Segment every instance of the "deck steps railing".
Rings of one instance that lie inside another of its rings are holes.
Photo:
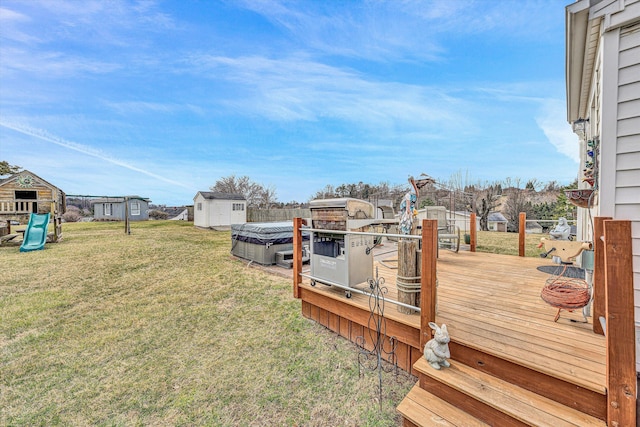
[[[431,394],[446,402],[454,402],[460,411],[477,418],[479,422],[487,422],[494,426],[544,426],[555,427],[584,426],[606,426],[605,421],[568,407],[557,402],[475,369],[457,361],[453,361],[450,368],[437,370],[429,366],[425,359],[421,358],[413,365],[419,376],[419,386],[428,393],[412,392],[411,397],[407,396],[398,408],[401,414],[413,424],[417,426],[426,426],[439,425],[429,416],[422,418],[416,417],[412,410],[417,404],[429,409],[444,419],[451,418],[451,409],[447,406],[436,410]],[[465,426],[467,422],[458,423],[449,421],[451,425]],[[436,413],[442,409],[442,414]]]

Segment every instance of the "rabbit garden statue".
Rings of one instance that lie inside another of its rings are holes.
[[[450,353],[448,345],[450,338],[445,323],[440,327],[436,324],[432,322],[429,322],[429,326],[435,331],[434,338],[428,341],[424,349],[424,357],[433,368],[438,370],[442,367],[449,367],[450,363],[446,360],[450,358]]]

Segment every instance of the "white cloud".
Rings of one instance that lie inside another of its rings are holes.
[[[548,100],[543,104],[541,114],[536,118],[536,122],[552,145],[556,148],[558,152],[566,156],[575,162],[579,164],[579,139],[572,131],[571,127],[566,120],[566,110],[564,102],[560,100]]]
[[[66,140],[50,134],[42,129],[37,129],[21,123],[13,122],[11,120],[1,119],[0,126],[44,141],[102,160],[109,163],[150,177],[163,182],[188,189],[193,190],[192,186],[162,176],[133,165],[128,162],[113,158],[113,157],[101,150],[96,149],[89,146]]]
[[[459,127],[466,120],[460,108],[465,105],[462,100],[446,93],[445,89],[401,83],[375,81],[351,69],[334,67],[300,56],[295,56],[279,59],[254,56],[237,58],[202,54],[188,56],[184,62],[190,65],[186,70],[210,79],[231,81],[239,86],[233,98],[224,102],[236,110],[241,110],[252,115],[258,114],[275,121],[316,121],[327,118],[340,120],[377,130],[401,127],[406,130],[423,130],[429,127],[434,134],[447,125]]]
[[[313,49],[327,54],[385,62],[396,61],[444,61],[448,53],[443,38],[453,34],[471,36],[479,34],[490,34],[498,39],[500,34],[510,38],[537,38],[552,37],[548,30],[553,27],[548,16],[554,14],[553,2],[542,0],[518,1],[518,7],[505,7],[502,2],[462,0],[333,2],[303,2],[291,3],[279,0],[247,0],[241,3],[243,7],[261,15],[278,27],[286,31],[291,38]]]

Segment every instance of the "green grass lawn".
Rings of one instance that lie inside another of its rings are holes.
[[[494,232],[488,231],[478,231],[476,249],[479,252],[485,252],[518,256],[519,233]],[[543,250],[536,248],[542,237],[548,237],[548,234],[525,234],[525,256],[530,257],[538,257]]]
[[[291,280],[264,273],[230,257],[230,232],[204,231],[180,221],[150,221],[132,224],[132,235],[125,235],[123,223],[76,223],[63,225],[64,241],[34,252],[20,253],[18,246],[0,246],[0,425],[173,425],[252,426],[399,425],[395,408],[415,382],[407,375],[385,374],[382,411],[377,402],[377,376],[371,372],[359,377],[356,347],[301,315],[300,302],[292,297]]]

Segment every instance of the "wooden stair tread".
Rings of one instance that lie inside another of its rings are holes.
[[[422,427],[438,426],[449,427],[483,427],[488,425],[451,404],[428,392],[428,391],[421,389],[417,383],[409,393],[397,407],[398,412],[406,419],[417,426]]]
[[[421,375],[428,376],[497,410],[525,423],[535,423],[532,425],[553,427],[568,426],[606,426],[606,422],[581,412],[502,380],[474,369],[461,363],[451,361],[451,367],[438,370],[432,368],[424,358],[420,358],[413,366]]]
[[[606,376],[604,359],[602,363],[580,357],[580,353],[569,354],[559,349],[555,349],[550,346],[529,346],[527,339],[520,339],[515,333],[511,332],[502,335],[495,330],[491,331],[483,329],[476,325],[466,325],[461,322],[455,324],[455,320],[445,315],[441,315],[437,318],[442,323],[446,323],[453,341],[474,348],[479,349],[484,352],[560,379],[600,394],[606,394],[605,381]]]

